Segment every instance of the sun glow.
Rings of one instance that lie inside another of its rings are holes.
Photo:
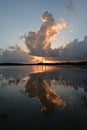
[[[46,57],[34,56],[33,57],[33,63],[55,63],[59,61],[57,60],[50,59]]]
[[[44,63],[42,62],[46,59],[43,57],[37,56],[33,56],[33,62],[36,63]]]

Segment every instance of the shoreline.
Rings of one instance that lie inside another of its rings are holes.
[[[0,66],[37,66],[41,65],[52,66],[56,66],[60,65],[65,66],[63,65],[70,66],[87,66],[87,62],[83,62],[85,61],[81,62],[68,62],[54,63],[26,63],[28,64],[22,63],[0,63]]]

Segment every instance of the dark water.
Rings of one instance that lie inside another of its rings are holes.
[[[60,130],[64,129],[69,130],[87,130],[87,68],[83,68],[61,67],[55,67],[57,66],[52,67],[42,66],[16,67],[13,67],[9,66],[11,67],[0,67],[0,130],[52,130]]]

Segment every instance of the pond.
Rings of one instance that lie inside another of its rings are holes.
[[[67,66],[61,67],[63,66],[0,66],[0,130],[46,130],[50,129],[55,130],[67,129],[72,130],[86,130],[87,128],[87,68],[82,68]]]

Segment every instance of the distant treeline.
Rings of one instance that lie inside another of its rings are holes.
[[[43,62],[39,63],[28,63],[30,64],[26,63],[28,64],[24,63],[0,63],[0,66],[23,66],[27,65],[25,66],[32,65],[66,65],[79,66],[87,66],[87,61],[83,61],[81,62],[67,62],[53,63],[41,63]]]
[[[40,65],[66,65],[79,66],[87,66],[87,61],[82,61],[84,62],[66,62],[54,63],[37,63]]]

